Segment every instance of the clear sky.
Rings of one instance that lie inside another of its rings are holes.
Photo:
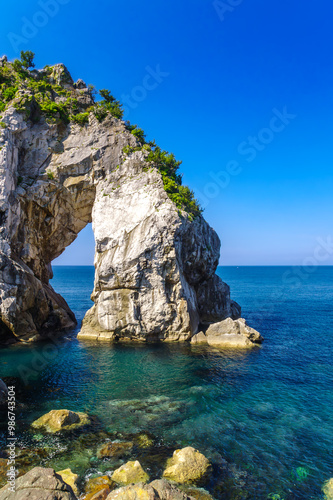
[[[143,127],[148,137],[183,160],[184,181],[193,188],[205,208],[205,217],[222,239],[221,262],[226,265],[263,265],[286,264],[300,265],[314,258],[321,264],[333,264],[333,246],[321,243],[333,236],[332,219],[332,194],[333,188],[332,107],[333,103],[332,26],[333,4],[328,0],[319,0],[315,3],[289,0],[202,0],[157,2],[152,0],[128,1],[98,0],[94,3],[83,0],[16,0],[15,4],[8,2],[2,4],[1,23],[1,51],[13,59],[21,49],[35,51],[37,67],[62,62],[68,66],[74,79],[81,78],[99,88],[109,88],[116,97],[126,102],[127,118]],[[57,262],[64,264],[91,264],[93,260],[93,235],[89,226]],[[323,250],[318,253],[318,237]]]

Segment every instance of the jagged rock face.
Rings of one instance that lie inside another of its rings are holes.
[[[12,491],[9,484],[4,487],[0,490],[0,500],[22,500],[30,498],[32,500],[76,500],[76,498],[71,487],[63,481],[62,477],[56,473],[53,469],[49,468],[36,467],[24,475],[15,480],[15,490]]]
[[[24,121],[24,116],[10,106],[2,118],[7,128],[1,129],[0,148],[0,341],[33,340],[75,325],[75,318],[65,301],[48,284],[52,274],[51,264],[73,241],[86,224],[92,221],[96,243],[94,288],[92,296],[95,305],[87,312],[80,334],[81,338],[148,340],[186,340],[196,333],[200,324],[240,317],[240,307],[231,300],[229,288],[215,274],[220,248],[219,238],[201,216],[191,222],[185,212],[180,213],[165,191],[160,173],[147,162],[144,151],[138,151],[127,156],[122,151],[126,145],[137,146],[137,140],[126,128],[123,121],[109,116],[100,123],[91,112],[88,124],[81,126],[72,123],[67,126],[49,125],[43,117],[37,124]],[[76,92],[85,105],[89,104],[89,95],[82,90],[84,83],[74,84],[61,65],[53,70],[55,81]]]

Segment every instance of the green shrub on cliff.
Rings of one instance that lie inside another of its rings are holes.
[[[39,105],[42,113],[46,115],[46,117],[50,119],[55,122],[60,120],[66,124],[70,122],[69,115],[69,111],[64,103],[57,103],[50,100],[44,100],[40,102],[39,101]]]
[[[105,112],[110,112],[111,115],[119,119],[121,119],[123,116],[122,104],[117,100],[115,99],[109,90],[105,89],[101,89],[99,92],[100,94],[103,99],[99,104],[99,106],[103,108]]]
[[[195,198],[193,191],[187,186],[182,186],[182,177],[178,172],[181,161],[177,161],[173,154],[163,150],[153,142],[149,143],[150,151],[147,158],[161,173],[165,190],[170,198],[180,210],[185,210],[190,216],[191,221],[192,220],[203,212],[198,202]]]
[[[142,140],[145,141],[145,135],[142,129],[138,129],[136,125],[132,125],[127,121],[126,128],[132,133],[138,130],[140,131],[137,138],[140,143],[138,147],[127,146],[123,148],[123,153],[129,155],[136,151],[142,150],[148,152],[146,159],[149,162],[161,173],[163,181],[164,188],[170,199],[174,202],[178,209],[186,211],[189,215],[190,220],[193,220],[203,212],[198,202],[195,198],[193,191],[187,186],[182,186],[182,177],[178,172],[180,166],[182,162],[177,160],[173,154],[163,150],[153,141],[146,143],[142,143]]]
[[[133,135],[137,138],[139,142],[143,145],[145,144],[145,138],[146,136],[143,130],[136,125],[131,125],[130,122],[127,121],[125,125],[126,125],[127,131],[128,129],[131,133]]]
[[[86,113],[79,113],[76,115],[72,115],[70,116],[71,120],[80,125],[81,126],[82,126],[87,123],[89,123],[89,112],[84,112]]]
[[[144,131],[140,128],[135,128],[131,133],[138,139],[141,144],[144,144],[145,142],[145,136]]]

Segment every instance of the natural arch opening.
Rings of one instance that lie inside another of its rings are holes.
[[[79,327],[86,312],[92,306],[91,295],[94,284],[94,263],[95,241],[91,222],[85,228],[81,230],[74,242],[69,245],[60,256],[52,262],[53,276],[50,283],[54,290],[64,298],[70,308],[75,314]]]
[[[76,239],[65,249],[63,253],[52,262],[52,267],[61,266],[93,266],[94,264],[95,241],[94,234],[92,228],[92,223],[88,223],[85,228],[80,231]]]

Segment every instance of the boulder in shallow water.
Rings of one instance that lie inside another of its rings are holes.
[[[78,483],[79,476],[71,471],[71,469],[67,469],[60,471],[56,473],[62,478],[64,482],[70,486],[75,494],[79,496]]]
[[[108,495],[107,500],[159,500],[158,493],[149,485],[142,483],[131,485],[116,489]]]
[[[198,332],[197,334],[192,337],[191,342],[193,344],[207,344],[207,336],[202,332]]]
[[[149,486],[153,487],[158,494],[158,498],[161,500],[194,500],[195,497],[189,496],[186,492],[182,491],[175,486],[164,479],[156,480],[151,482]]]
[[[123,485],[127,485],[133,483],[146,483],[149,481],[149,477],[142,467],[139,461],[130,461],[123,465],[119,468],[112,474],[111,479],[117,483]]]
[[[323,486],[322,491],[323,491],[325,500],[333,500],[333,478],[331,478],[331,479],[325,482]]]
[[[48,432],[55,433],[60,431],[64,431],[73,430],[84,426],[90,424],[90,420],[87,414],[79,412],[74,412],[67,410],[53,410],[48,413],[44,415],[37,420],[32,423],[32,427],[36,429],[43,429]]]
[[[259,332],[247,325],[245,319],[242,318],[234,320],[232,318],[228,318],[223,321],[216,323],[210,325],[207,330],[206,333],[200,332],[192,337],[191,342],[194,344],[207,344],[211,346],[218,347],[248,348],[262,343],[263,339]]]
[[[107,500],[195,500],[194,498],[189,496],[175,487],[165,480],[156,480],[149,484],[138,483],[138,484],[126,486],[113,491],[107,498]]]
[[[174,452],[172,457],[168,460],[166,469],[163,474],[164,477],[178,483],[202,483],[208,475],[210,471],[210,463],[206,457],[192,447],[187,447]]]
[[[76,500],[76,497],[71,488],[53,469],[49,468],[36,467],[16,480],[16,491],[12,493],[9,489],[9,484],[0,490],[0,500]]]
[[[89,478],[85,486],[85,494],[82,500],[104,500],[116,485],[109,476],[105,475],[104,476],[92,477]]]
[[[115,457],[117,458],[123,456],[127,453],[131,451],[133,447],[134,446],[132,442],[106,442],[99,447],[97,451],[97,457],[100,458]]]

